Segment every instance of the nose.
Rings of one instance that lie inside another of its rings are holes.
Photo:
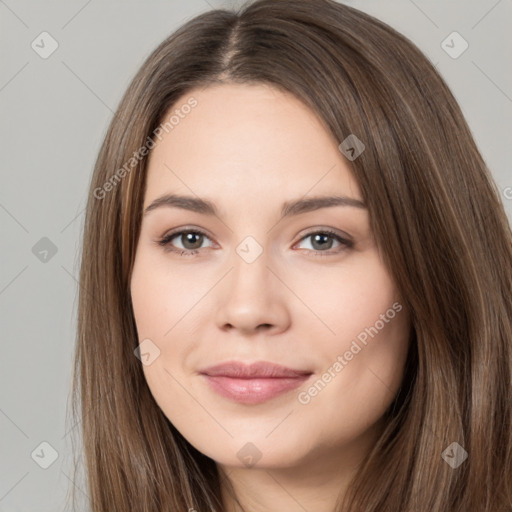
[[[232,259],[232,268],[223,280],[217,291],[216,301],[219,306],[216,312],[216,322],[218,327],[223,330],[235,330],[245,335],[261,332],[277,333],[287,329],[290,322],[290,314],[286,301],[290,293],[277,276],[265,250],[258,258],[251,262],[237,255]]]

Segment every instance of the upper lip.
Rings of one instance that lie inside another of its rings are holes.
[[[237,361],[229,361],[206,368],[199,372],[209,376],[223,376],[235,378],[295,378],[310,375],[312,371],[292,369],[271,362],[261,361],[250,364]]]

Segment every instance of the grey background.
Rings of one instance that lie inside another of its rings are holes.
[[[0,138],[3,148],[0,205],[2,263],[0,273],[0,305],[2,328],[0,419],[0,512],[65,511],[66,490],[74,488],[79,498],[86,496],[84,482],[71,476],[72,447],[71,438],[79,429],[66,422],[75,336],[77,284],[80,238],[89,181],[100,144],[118,103],[132,76],[156,45],[189,18],[212,8],[234,5],[220,0],[141,1],[129,0],[57,0],[42,2],[23,0],[0,0]],[[459,101],[479,147],[496,180],[510,219],[512,219],[512,190],[510,129],[512,124],[511,38],[512,0],[414,0],[347,0],[346,3],[378,17],[414,41],[438,68]],[[456,60],[447,54],[440,44],[454,31],[458,31],[470,46]],[[45,60],[30,46],[44,30],[58,42],[58,49]],[[44,263],[37,255],[43,237],[50,239],[57,252],[49,252]],[[38,463],[50,462],[51,450],[39,444],[45,441],[55,449],[59,457],[45,470]]]

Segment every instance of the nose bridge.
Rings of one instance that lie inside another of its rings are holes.
[[[237,245],[230,261],[231,271],[219,298],[219,307],[217,311],[218,326],[222,327],[227,325],[245,332],[249,332],[262,325],[283,327],[286,323],[287,313],[281,302],[281,295],[278,289],[280,285],[278,280],[269,269],[272,265],[269,256],[270,252],[266,250],[261,243],[251,236],[247,236]]]
[[[262,259],[266,260],[266,257],[261,257],[268,252],[264,248],[262,244],[252,235],[248,235],[239,243],[235,250],[235,252],[237,255],[245,264],[250,265],[257,261]]]
[[[232,279],[236,280],[233,286],[238,287],[240,285],[251,288],[260,286],[262,289],[257,292],[261,293],[270,286],[268,282],[270,273],[268,267],[269,263],[268,258],[269,251],[252,235],[248,235],[236,246],[232,261],[234,267]]]

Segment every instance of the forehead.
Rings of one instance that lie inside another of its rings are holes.
[[[151,151],[148,170],[145,206],[158,195],[165,192],[188,193],[228,199],[255,197],[270,199],[279,196],[302,196],[310,191],[314,194],[336,192],[360,199],[358,186],[347,163],[338,148],[339,143],[327,130],[318,116],[293,95],[265,84],[248,85],[232,84],[220,84],[190,91],[177,101],[165,116],[164,122],[174,115],[172,127],[161,133],[161,140],[155,139],[156,145]],[[193,108],[181,108],[191,103],[191,98],[196,102]]]

